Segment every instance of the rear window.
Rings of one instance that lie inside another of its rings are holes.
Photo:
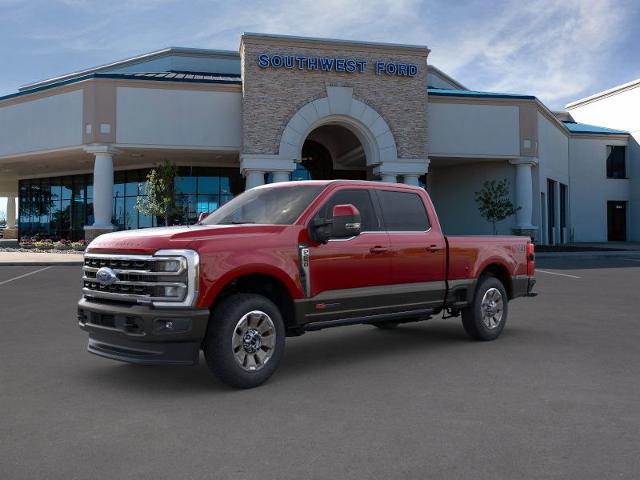
[[[386,231],[426,231],[430,226],[426,210],[423,201],[418,194],[410,192],[393,191],[385,190],[377,190],[382,206],[382,212]]]

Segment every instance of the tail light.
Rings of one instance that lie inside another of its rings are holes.
[[[535,273],[535,248],[533,242],[528,242],[526,251],[527,267],[527,276],[533,277]]]

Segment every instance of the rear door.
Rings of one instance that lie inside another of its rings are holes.
[[[389,234],[391,253],[391,261],[392,295],[394,303],[416,308],[441,307],[446,291],[445,277],[446,259],[446,247],[443,235],[438,229],[433,229],[423,200],[416,191],[386,190],[376,190],[381,208],[384,228]]]
[[[331,218],[334,205],[353,204],[359,211],[362,218],[362,230],[360,235],[346,239],[332,239],[328,243],[309,247],[310,300],[312,304],[310,310],[313,314],[307,317],[308,321],[332,318],[342,318],[372,313],[379,307],[384,307],[388,302],[391,281],[391,258],[388,234],[382,230],[380,215],[370,189],[364,188],[349,188],[335,191],[312,218]]]

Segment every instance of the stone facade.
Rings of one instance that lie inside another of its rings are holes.
[[[363,102],[381,115],[390,127],[397,147],[398,157],[404,159],[427,159],[427,115],[427,58],[429,51],[426,47],[394,46],[351,42],[324,41],[312,39],[282,38],[249,34],[242,37],[241,52],[243,83],[243,116],[242,121],[243,137],[242,154],[277,155],[282,134],[292,116],[304,105],[314,100],[327,97],[327,86],[348,87],[353,89],[353,98]],[[363,59],[368,62],[364,72],[344,73],[333,71],[323,71],[280,68],[261,68],[258,63],[258,56],[265,53],[272,54],[314,57],[349,58]],[[379,61],[417,65],[417,73],[413,76],[391,76],[384,73],[375,74],[374,64]]]

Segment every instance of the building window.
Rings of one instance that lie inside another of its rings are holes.
[[[84,238],[84,225],[93,225],[93,175],[74,175],[70,176],[21,180],[19,186],[19,236],[38,236],[44,238],[78,240]],[[243,182],[237,168],[180,167],[175,180],[177,211],[171,222],[175,224],[194,224],[200,212],[212,212],[243,190]],[[143,215],[135,208],[138,197],[145,195],[144,184],[148,170],[130,170],[114,172],[112,221],[117,230],[133,229],[163,225],[163,219]]]
[[[626,179],[626,146],[607,146],[607,161],[606,165],[607,171],[607,178],[612,179]]]
[[[568,199],[568,186],[564,184],[560,183],[560,242],[565,243],[568,241],[567,236],[567,221]]]

